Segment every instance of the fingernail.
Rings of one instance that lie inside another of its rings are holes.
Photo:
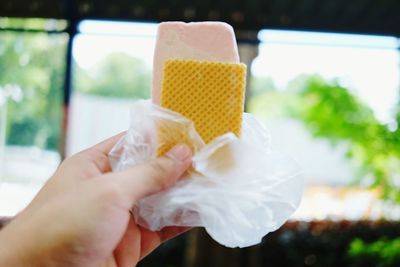
[[[188,159],[191,155],[192,154],[191,150],[188,145],[182,144],[181,144],[176,146],[167,153],[167,156],[180,161],[184,161]]]

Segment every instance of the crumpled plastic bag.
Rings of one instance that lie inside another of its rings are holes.
[[[139,201],[133,209],[136,222],[142,226],[154,231],[159,230],[166,226],[181,226],[204,227],[211,237],[219,243],[228,247],[246,247],[260,243],[265,235],[277,229],[292,215],[299,205],[303,190],[303,181],[298,167],[294,161],[289,158],[272,152],[270,148],[270,139],[268,134],[259,122],[250,114],[244,114],[241,139],[230,133],[221,136],[206,145],[197,133],[192,122],[181,115],[146,101],[134,102],[131,112],[131,125],[127,132],[110,152],[109,157],[113,171],[119,171],[156,158],[160,140],[157,134],[159,127],[164,127],[163,133],[175,138],[177,126],[186,133],[180,133],[188,138],[194,151],[192,170],[173,187],[165,191],[154,194]],[[164,129],[171,129],[170,133]]]

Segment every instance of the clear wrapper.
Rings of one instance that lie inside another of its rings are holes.
[[[279,228],[293,213],[299,205],[303,190],[303,180],[298,166],[292,159],[271,151],[269,134],[251,114],[244,114],[241,139],[230,133],[218,137],[206,145],[197,133],[192,122],[181,115],[153,104],[149,101],[136,101],[131,108],[131,127],[110,152],[109,157],[113,171],[119,171],[156,158],[158,148],[163,145],[159,141],[166,140],[165,135],[169,135],[172,139],[182,135],[189,142],[194,152],[192,168],[174,187],[147,197],[138,202],[133,209],[136,222],[151,230],[159,230],[166,226],[181,226],[204,227],[214,240],[228,247],[245,247],[258,244],[266,234]],[[160,139],[157,133],[162,126],[164,137]]]

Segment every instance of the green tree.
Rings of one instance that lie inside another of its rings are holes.
[[[77,92],[110,97],[127,98],[149,98],[150,93],[151,75],[151,71],[142,60],[132,57],[125,53],[118,52],[107,55],[106,57],[93,67],[87,70],[80,68],[76,63],[75,80],[75,85]]]
[[[327,139],[334,145],[340,143],[346,143],[348,148],[347,153],[348,158],[358,171],[355,175],[355,180],[349,182],[360,182],[363,177],[372,176],[373,180],[372,186],[381,189],[382,197],[400,204],[400,188],[397,183],[400,178],[400,126],[393,131],[375,117],[372,110],[348,89],[343,87],[336,81],[326,81],[317,76],[301,76],[290,82],[286,90],[280,91],[268,89],[250,100],[250,111],[265,118],[272,116],[290,117],[300,120],[315,137]],[[395,115],[398,127],[400,124],[400,112]]]
[[[0,32],[0,85],[13,84],[18,86],[22,89],[23,99],[20,103],[9,102],[8,106],[7,129],[6,143],[16,145],[34,145],[46,149],[57,149],[60,134],[62,113],[62,95],[64,76],[65,52],[67,37],[65,34],[59,34],[49,35],[45,33],[26,33]]]
[[[352,263],[352,266],[356,267],[373,266],[386,267],[399,266],[400,262],[400,238],[389,239],[384,237],[372,242],[366,242],[359,238],[354,239],[349,245],[348,255]]]
[[[252,76],[250,85],[251,85],[250,92],[251,90],[250,98],[248,101],[248,110],[251,112],[264,119],[271,118],[287,117],[290,115],[291,107],[297,102],[298,96],[291,91],[293,90],[278,90],[273,82],[272,78],[268,77],[262,77]]]
[[[316,137],[325,138],[335,142],[346,142],[348,145],[348,155],[361,172],[361,178],[368,174],[372,174],[374,178],[374,182],[372,186],[382,189],[382,197],[396,202],[400,204],[400,188],[397,180],[400,176],[400,130],[391,131],[387,126],[376,119],[371,109],[348,90],[334,81],[329,83],[318,77],[310,77],[303,85],[300,90],[299,100],[295,114],[297,118],[301,119],[308,128]],[[399,114],[396,115],[398,121]]]
[[[23,97],[22,101],[17,103],[10,101],[8,105],[6,143],[13,145],[37,146],[44,149],[56,150],[58,146],[62,121],[62,115],[66,46],[68,38],[66,34],[29,33],[13,32],[0,32],[0,87],[9,84],[17,85],[22,89]],[[94,67],[85,71],[75,64],[75,88],[78,92],[111,97],[148,98],[150,93],[150,83],[151,71],[142,61],[123,53],[114,53],[109,55]],[[60,30],[65,27],[65,22],[58,20],[0,18],[0,27],[27,29],[35,29]]]

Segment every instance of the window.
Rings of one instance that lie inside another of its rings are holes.
[[[399,72],[400,57],[398,51],[398,39],[391,37],[265,30],[260,32],[259,36],[262,42],[259,48],[259,57],[254,61],[252,69],[252,96],[249,102],[249,110],[265,122],[271,133],[275,148],[295,158],[303,169],[308,184],[302,207],[294,218],[305,219],[349,219],[376,218],[385,213],[381,204],[374,201],[380,193],[376,191],[367,191],[358,187],[370,185],[376,170],[372,161],[365,167],[362,156],[372,154],[361,140],[367,139],[367,133],[360,132],[358,136],[351,136],[349,125],[356,129],[360,129],[359,117],[349,118],[337,118],[343,113],[335,113],[343,109],[338,104],[339,96],[349,101],[355,99],[358,106],[352,102],[361,111],[347,111],[353,116],[360,116],[383,129],[381,134],[377,133],[370,141],[383,139],[386,132],[394,136],[397,128],[396,111],[399,100]],[[323,128],[327,115],[323,111],[330,112],[331,121],[347,122],[346,126],[336,122],[336,127]],[[306,110],[314,100],[322,103],[318,109]],[[314,99],[303,95],[313,89]],[[359,145],[360,152],[355,151],[355,145]],[[399,175],[399,170],[395,169],[392,174]],[[297,115],[308,112],[306,117]],[[365,111],[367,115],[359,115]]]
[[[384,214],[394,217],[392,210],[375,201],[382,192],[365,190],[382,168],[389,169],[390,179],[400,179],[400,156],[391,152],[384,155],[383,167],[372,161],[366,166],[361,157],[382,152],[385,148],[385,137],[400,133],[398,112],[400,71],[400,57],[398,51],[398,39],[391,37],[265,30],[260,32],[259,55],[253,63],[248,110],[265,123],[272,135],[274,149],[291,156],[297,160],[303,169],[307,184],[306,194],[301,208],[294,217],[300,219],[375,218]],[[61,161],[59,154],[63,114],[63,94],[68,36],[65,32],[66,21],[54,20],[0,18],[0,138],[0,178],[0,215],[13,215],[27,204]],[[150,97],[152,63],[157,24],[95,21],[84,21],[79,24],[78,31],[73,43],[73,89],[68,110],[67,145],[67,155],[71,155],[129,127],[129,107],[133,100]],[[336,92],[344,99],[350,101],[365,114],[360,117],[383,131],[376,134],[369,150],[365,145],[367,133],[360,132],[357,137],[351,136],[350,130],[357,126],[358,117],[343,117]],[[336,119],[335,128],[326,128],[326,114],[310,108],[310,95],[305,95],[312,89],[319,102],[324,101],[331,119]],[[358,138],[362,141],[356,143],[361,151],[354,151],[354,141]],[[392,148],[400,147],[399,143],[393,143]]]
[[[34,19],[20,19],[0,18],[0,122],[0,149],[3,153],[0,162],[0,215],[12,215],[25,206],[56,168],[60,160],[60,156],[58,152],[62,123],[62,105],[65,63],[65,54],[68,37],[62,31],[66,25],[65,21]]]
[[[129,127],[129,108],[133,99],[146,99],[150,97],[152,62],[157,26],[156,24],[109,22],[95,21],[84,21],[79,26],[80,34],[75,38],[73,53],[75,65],[74,72],[74,91],[70,111],[70,125],[68,135],[68,154],[72,154],[90,146],[106,138],[125,130]]]

